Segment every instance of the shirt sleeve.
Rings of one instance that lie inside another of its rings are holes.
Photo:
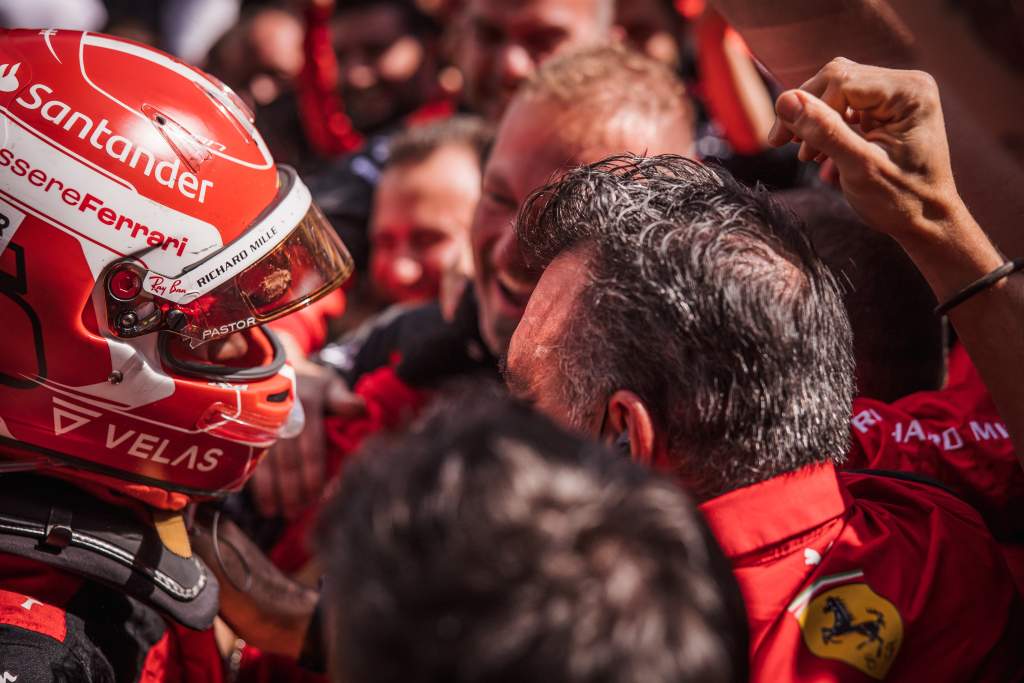
[[[847,470],[867,468],[910,472],[930,477],[949,487],[980,511],[996,537],[1005,540],[1024,540],[1024,474],[1018,462],[1007,430],[986,389],[965,354],[957,368],[955,380],[942,390],[912,394],[891,404],[864,398],[855,399],[851,424],[851,447],[846,466]]]

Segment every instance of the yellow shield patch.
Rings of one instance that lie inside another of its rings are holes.
[[[818,657],[843,661],[875,679],[884,680],[898,652],[903,636],[903,623],[894,604],[872,591],[866,583],[859,582],[827,587],[822,586],[794,613],[801,626],[804,643]]]

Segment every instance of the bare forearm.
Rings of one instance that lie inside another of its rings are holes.
[[[986,385],[1009,431],[1019,458],[1024,466],[1024,384],[1024,277],[1012,275],[955,307],[948,315]],[[938,301],[946,301],[964,287],[999,267],[1005,261],[964,207],[960,207],[949,218],[951,223],[935,233],[943,235],[942,239],[920,241],[903,245],[931,286]]]
[[[1010,434],[1018,458],[1024,467],[1024,279],[1018,274],[1005,279],[986,292],[982,292],[950,313],[950,319],[983,379]]]

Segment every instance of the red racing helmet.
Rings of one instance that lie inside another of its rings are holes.
[[[301,411],[281,345],[259,325],[287,314],[336,289],[352,270],[351,258],[292,169],[275,165],[244,104],[220,82],[170,56],[139,44],[99,34],[47,29],[0,31],[0,457],[0,469],[51,467],[58,476],[96,480],[165,507],[178,507],[192,497],[212,497],[240,487],[273,441],[301,429]],[[245,354],[225,365],[204,360],[203,343],[240,333]]]

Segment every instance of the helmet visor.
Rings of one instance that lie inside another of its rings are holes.
[[[184,273],[171,277],[141,270],[136,262],[123,261],[113,266],[106,277],[109,325],[118,336],[129,337],[165,330],[185,336],[193,347],[253,326],[269,322],[286,315],[326,295],[346,280],[353,270],[352,259],[330,224],[310,198],[308,191],[291,171],[290,185],[284,188],[281,200],[267,211],[246,233],[215,255],[191,267]]]

